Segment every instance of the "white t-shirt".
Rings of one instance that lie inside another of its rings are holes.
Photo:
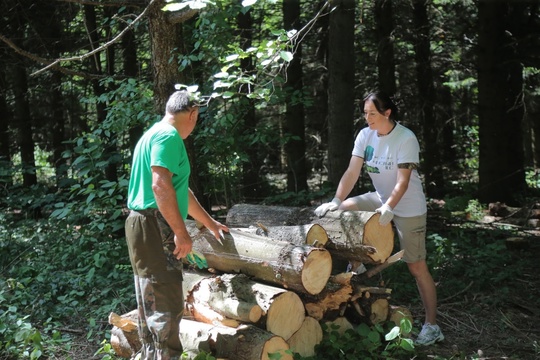
[[[398,164],[409,163],[419,164],[419,144],[416,137],[412,131],[398,123],[389,135],[379,137],[376,130],[371,130],[367,127],[361,130],[355,141],[352,155],[364,158],[364,168],[368,173],[382,203],[386,202],[390,196],[397,182]],[[405,217],[417,216],[426,213],[427,209],[423,187],[417,170],[412,170],[408,188],[399,202],[393,209],[395,215]]]

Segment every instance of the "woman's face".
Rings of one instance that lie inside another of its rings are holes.
[[[366,122],[371,130],[379,130],[381,125],[384,125],[388,123],[388,117],[390,113],[390,110],[386,110],[383,114],[379,113],[372,100],[367,100],[364,104],[364,117]]]

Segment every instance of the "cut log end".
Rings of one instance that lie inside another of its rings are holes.
[[[393,229],[391,223],[384,226],[380,225],[379,222],[380,214],[376,213],[365,225],[364,234],[364,240],[363,244],[367,246],[372,246],[376,248],[377,252],[369,256],[376,262],[384,262],[391,253],[394,245],[393,241],[388,241],[384,242],[379,239],[393,239],[394,235]]]
[[[261,358],[263,360],[268,360],[276,358],[274,354],[278,353],[282,356],[278,359],[285,360],[294,360],[287,350],[289,350],[289,346],[286,341],[282,338],[278,336],[274,336],[267,341],[264,346],[262,351]]]
[[[303,302],[297,294],[290,291],[288,291],[281,294],[276,298],[274,300],[268,311],[266,324],[267,330],[274,334],[278,335],[287,340],[300,328],[305,318],[305,311]]]
[[[249,313],[249,318],[250,322],[255,323],[259,321],[263,314],[263,312],[260,306],[257,305],[252,307]]]
[[[318,321],[314,318],[307,316],[302,325],[298,331],[288,340],[289,345],[292,351],[298,353],[303,357],[315,356],[315,346],[321,342],[323,337],[323,333],[322,328]]]
[[[331,274],[332,266],[332,261],[331,254],[326,251],[311,251],[306,260],[302,272],[302,282],[304,287],[309,294],[315,295],[321,292],[325,287]]]
[[[324,247],[328,241],[328,235],[324,228],[321,225],[317,224],[313,224],[310,228],[306,236],[306,244],[311,245],[317,247]]]

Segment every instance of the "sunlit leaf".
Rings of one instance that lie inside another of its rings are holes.
[[[281,58],[288,62],[292,61],[293,59],[293,54],[291,52],[285,51],[281,51],[280,54]]]

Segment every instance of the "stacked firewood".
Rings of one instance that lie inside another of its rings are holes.
[[[287,207],[238,204],[228,211],[226,222],[230,229],[218,242],[211,233],[192,221],[187,221],[188,230],[194,241],[193,248],[205,256],[209,267],[206,271],[187,267],[184,274],[185,316],[180,325],[182,341],[185,350],[196,352],[206,351],[221,359],[269,359],[269,354],[280,353],[283,359],[292,359],[292,351],[308,357],[315,353],[315,347],[323,338],[322,323],[335,323],[344,331],[359,322],[374,324],[388,320],[398,323],[401,316],[410,316],[409,310],[389,305],[391,289],[368,285],[370,278],[390,264],[400,259],[401,253],[391,255],[394,243],[394,233],[391,225],[381,226],[378,221],[379,214],[373,212],[343,211],[330,212],[324,218],[317,218],[311,209]],[[130,358],[140,347],[136,323],[136,311],[120,316],[111,313],[109,321],[113,326],[111,344],[119,356]],[[352,271],[344,272],[348,263],[354,264]]]

